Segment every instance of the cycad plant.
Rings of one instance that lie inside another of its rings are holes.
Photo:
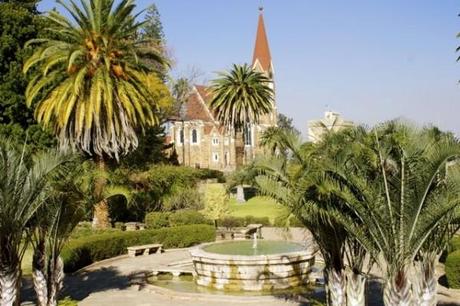
[[[329,185],[332,180],[327,178],[327,174],[322,167],[323,159],[326,158],[324,151],[310,144],[302,144],[298,135],[279,129],[276,136],[274,132],[270,133],[270,141],[266,140],[271,146],[275,145],[280,152],[288,152],[284,154],[276,154],[264,160],[260,160],[255,164],[260,174],[256,178],[257,186],[262,193],[273,198],[280,203],[288,207],[312,234],[325,261],[324,276],[325,276],[328,305],[364,305],[364,280],[361,276],[365,251],[353,238],[348,235],[345,229],[335,217],[335,213],[344,206],[340,199],[331,192]],[[351,266],[353,279],[349,281],[351,287],[347,289],[347,283],[345,267],[346,263]],[[349,291],[350,298],[347,300],[347,291]]]
[[[57,300],[59,296],[59,291],[63,288],[64,270],[64,266],[60,254],[71,233],[84,216],[87,208],[84,201],[85,197],[84,193],[79,189],[77,184],[81,169],[77,163],[72,163],[72,168],[66,167],[65,171],[61,171],[51,178],[47,191],[47,204],[41,207],[37,212],[34,219],[31,240],[34,251],[32,264],[33,272],[32,272],[34,288],[37,296],[37,304],[40,306],[52,306],[57,305]]]
[[[445,172],[447,162],[459,158],[460,148],[456,140],[451,137],[435,137],[427,130],[420,130],[398,122],[390,122],[371,131],[369,135],[372,142],[370,146],[378,160],[378,171],[375,177],[366,177],[366,181],[354,185],[360,197],[356,197],[356,192],[349,188],[342,188],[342,196],[344,200],[359,218],[363,224],[357,225],[347,221],[343,223],[349,232],[367,249],[374,249],[379,253],[386,280],[384,292],[385,305],[413,305],[420,297],[420,292],[428,292],[429,297],[425,297],[422,305],[436,305],[436,299],[434,295],[436,291],[427,287],[436,286],[433,270],[436,257],[433,252],[439,252],[441,248],[429,246],[428,239],[442,236],[439,231],[445,226],[446,219],[459,205],[460,179],[457,171],[451,171],[447,176]],[[421,260],[422,269],[414,269],[414,262],[417,258]],[[361,230],[363,225],[367,231]],[[420,280],[424,285],[417,284]]]
[[[0,172],[2,176],[0,184],[0,281],[1,305],[9,306],[19,303],[19,292],[21,275],[20,264],[29,242],[28,226],[38,209],[46,203],[46,189],[50,175],[69,161],[69,157],[60,155],[55,152],[42,153],[32,157],[23,150],[19,150],[9,143],[0,140]]]
[[[135,5],[133,0],[123,0],[117,3],[113,0],[83,0],[78,4],[70,0],[67,2],[59,1],[71,19],[69,19],[55,10],[50,11],[46,17],[49,33],[48,38],[34,39],[28,43],[36,46],[36,50],[24,65],[24,73],[31,72],[34,76],[28,85],[26,92],[27,104],[35,107],[35,117],[39,123],[53,128],[61,146],[80,149],[86,153],[96,157],[102,171],[105,157],[118,157],[136,148],[138,143],[135,130],[158,123],[155,97],[147,85],[154,72],[151,64],[152,60],[164,65],[165,61],[159,52],[137,34],[142,24],[136,21],[137,15],[133,15]],[[108,218],[103,218],[108,210],[107,203],[102,201],[95,210],[101,212],[101,216],[95,218],[103,228],[108,225]],[[99,190],[103,189],[105,181],[101,178]]]

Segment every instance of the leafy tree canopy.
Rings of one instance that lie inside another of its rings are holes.
[[[22,65],[24,61],[31,53],[33,49],[24,47],[24,44],[29,40],[39,36],[43,27],[43,20],[38,14],[36,7],[36,1],[27,0],[25,1],[0,1],[0,138],[8,138],[20,143],[24,142],[26,133],[28,134],[28,142],[33,146],[43,147],[52,146],[56,143],[53,138],[48,132],[42,130],[36,123],[33,117],[33,111],[26,107],[24,94],[28,81],[27,77],[22,74]]]
[[[285,129],[294,133],[297,135],[299,135],[301,134],[299,130],[293,125],[293,119],[281,113],[279,113],[278,116],[277,124],[279,128]]]

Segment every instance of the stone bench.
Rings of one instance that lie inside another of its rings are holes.
[[[148,244],[150,245],[132,246],[127,248],[129,257],[134,257],[140,254],[147,255],[154,253],[161,253],[163,245],[161,244]]]

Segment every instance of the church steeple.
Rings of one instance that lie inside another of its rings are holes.
[[[272,64],[272,60],[268,41],[264,23],[263,13],[263,9],[261,6],[259,9],[260,12],[259,15],[255,46],[253,56],[253,60],[252,64],[254,69],[259,69],[263,72],[271,74],[273,69]]]

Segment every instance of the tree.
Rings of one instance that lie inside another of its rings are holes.
[[[227,192],[222,184],[207,184],[205,191],[204,200],[205,204],[204,213],[207,217],[214,221],[215,226],[217,227],[217,220],[218,220],[226,216],[229,212],[229,200]]]
[[[338,188],[343,193],[340,195],[362,222],[356,224],[344,216],[342,222],[349,234],[355,237],[370,252],[379,254],[382,259],[381,266],[385,272],[384,300],[386,305],[410,305],[414,304],[429,305],[436,305],[436,280],[434,273],[436,255],[442,248],[432,245],[428,238],[437,238],[439,244],[448,239],[446,224],[460,204],[458,197],[460,178],[458,169],[453,169],[449,175],[445,175],[446,163],[460,156],[460,148],[456,140],[448,136],[432,137],[437,134],[430,130],[419,130],[398,122],[390,122],[371,131],[366,141],[373,160],[377,162],[373,176],[358,175],[340,170],[352,184]],[[414,263],[418,256],[420,263]],[[354,163],[360,166],[355,159]]]
[[[73,19],[69,20],[56,11],[50,11],[46,17],[51,38],[36,39],[29,41],[29,45],[38,44],[37,49],[24,65],[25,74],[33,67],[36,67],[37,72],[27,86],[26,95],[28,105],[35,103],[35,119],[46,127],[52,127],[57,136],[61,148],[75,148],[95,157],[101,170],[105,167],[104,158],[109,157],[118,159],[121,154],[126,154],[136,148],[138,144],[136,129],[156,125],[158,121],[155,97],[147,85],[153,71],[152,60],[162,64],[166,63],[161,54],[144,40],[135,40],[142,23],[136,22],[133,12],[135,6],[133,0],[125,0],[115,7],[114,0],[82,0],[80,7],[64,2],[60,3]],[[108,204],[104,201],[95,206],[94,225],[102,227],[108,227]],[[102,177],[96,191],[102,195],[105,181]]]
[[[288,117],[285,115],[279,112],[277,122],[277,126],[282,129],[288,130],[298,135],[300,135],[301,134],[299,130],[293,125],[293,119]]]
[[[9,139],[18,143],[23,143],[27,137],[29,149],[32,147],[37,149],[54,146],[55,142],[52,135],[49,131],[43,131],[37,124],[33,117],[33,112],[26,106],[24,93],[27,85],[28,79],[22,72],[22,65],[24,61],[32,52],[32,48],[23,46],[28,40],[38,37],[42,31],[43,23],[41,16],[37,13],[35,1],[2,1],[0,4],[0,138]]]
[[[328,214],[328,208],[335,206],[335,199],[328,194],[327,189],[320,179],[323,172],[314,162],[318,160],[314,155],[314,148],[310,145],[303,145],[298,135],[286,130],[279,129],[277,138],[280,150],[292,152],[291,157],[281,154],[269,156],[256,162],[256,168],[259,174],[255,179],[257,187],[261,193],[272,198],[288,208],[305,226],[312,234],[325,261],[324,275],[326,282],[326,289],[328,300],[328,305],[346,305],[346,281],[344,271],[345,265],[344,256],[346,249],[347,233],[337,220]]]
[[[210,107],[214,112],[216,118],[226,129],[235,133],[236,164],[243,164],[244,156],[243,130],[258,122],[261,115],[267,114],[271,112],[273,107],[274,92],[270,86],[271,80],[262,73],[254,70],[246,64],[241,66],[235,64],[230,72],[222,72],[218,74],[218,78],[213,80],[210,87],[212,98],[210,103]]]
[[[216,112],[216,119],[229,129],[239,129],[243,128],[248,124],[253,124],[258,123],[260,116],[271,112],[273,107],[273,99],[274,93],[270,86],[271,80],[262,73],[255,71],[246,64],[241,66],[237,65],[233,65],[232,71],[219,73],[219,77],[213,81],[210,88],[213,96],[209,106]]]
[[[21,274],[20,264],[28,244],[27,226],[39,208],[45,204],[46,197],[44,192],[47,186],[49,176],[69,161],[69,157],[60,155],[55,152],[42,153],[31,157],[24,148],[22,152],[9,143],[0,140],[0,172],[4,176],[0,183],[0,241],[1,245],[0,254],[0,283],[1,305],[10,306],[19,303],[20,284]]]
[[[71,233],[77,225],[84,218],[87,209],[85,200],[85,194],[79,189],[78,182],[78,177],[83,175],[81,166],[75,162],[71,164],[71,167],[66,167],[65,171],[61,171],[51,178],[47,192],[47,204],[38,209],[34,218],[31,242],[34,250],[32,264],[33,272],[32,272],[34,288],[36,293],[38,306],[50,306],[57,305],[57,301],[59,293],[63,286],[64,270],[64,265],[60,255],[63,248]]]

